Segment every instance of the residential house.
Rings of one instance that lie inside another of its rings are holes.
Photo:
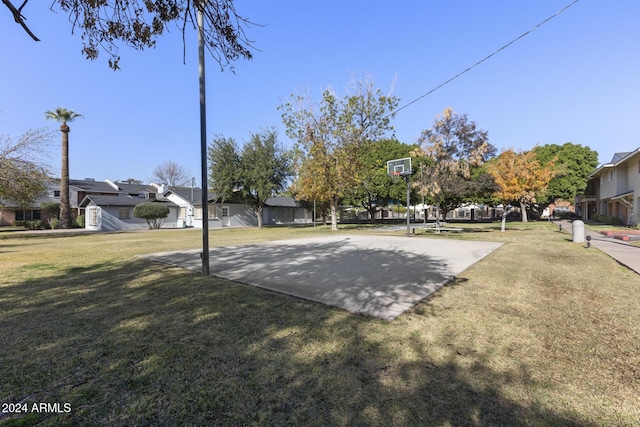
[[[70,203],[73,217],[85,214],[85,228],[92,230],[112,230],[146,228],[146,221],[133,217],[133,207],[148,201],[155,201],[166,204],[171,211],[164,223],[164,228],[177,227],[190,227],[203,228],[203,217],[200,188],[180,187],[166,189],[164,185],[150,184],[139,184],[132,182],[97,181],[91,178],[80,180],[70,179]],[[257,226],[257,219],[251,207],[233,200],[219,202],[215,194],[209,192],[209,200],[207,217],[209,228]],[[268,200],[263,212],[263,224],[289,224],[312,223],[313,219],[312,212],[301,207],[291,196],[276,196]],[[12,224],[18,219],[40,219],[39,200],[33,207],[25,208],[1,209],[0,215],[3,224]],[[41,200],[50,200],[59,202],[59,181],[53,180],[49,194]]]
[[[576,198],[576,212],[582,219],[587,220],[593,219],[596,214],[619,218],[623,224],[638,225],[638,212],[640,208],[640,148],[630,152],[616,153],[610,162],[602,165],[590,176],[585,193]]]
[[[161,195],[168,200],[179,206],[178,223],[178,227],[188,227],[203,228],[202,189],[197,187],[171,187]],[[209,228],[219,228],[231,226],[254,226],[258,223],[247,206],[240,204],[233,204],[227,203],[223,205],[213,203],[211,201],[216,199],[215,193],[208,193],[208,214],[207,216]],[[249,218],[241,221],[241,218]]]
[[[113,195],[87,195],[80,204],[79,206],[85,213],[85,228],[89,230],[98,231],[107,231],[141,229],[146,229],[148,226],[146,220],[134,217],[133,210],[137,205],[151,201],[148,198],[136,196],[134,197],[124,194]],[[163,228],[173,228],[177,227],[178,217],[178,206],[169,201],[154,201],[154,203],[161,203],[165,205],[169,208],[169,214],[163,223]]]
[[[262,215],[263,219],[263,224],[267,225],[268,224],[298,224],[313,223],[313,212],[310,211],[302,207],[293,197],[287,196],[277,196],[267,199]]]
[[[220,202],[216,194],[208,193],[208,220],[209,228],[257,226],[257,219],[253,210],[250,206],[231,200]],[[178,227],[189,227],[202,228],[203,223],[202,206],[201,198],[202,190],[196,187],[178,187],[169,189],[163,193],[163,197],[179,206]],[[264,225],[312,223],[313,219],[313,213],[301,207],[291,196],[278,196],[268,199],[262,213]]]
[[[69,198],[72,218],[73,217],[84,214],[83,209],[80,205],[87,195],[97,196],[118,196],[121,192],[115,185],[108,180],[104,181],[97,181],[92,178],[86,178],[82,180],[74,179],[69,179]]]
[[[59,181],[51,180],[45,193],[44,193],[28,206],[19,205],[9,200],[0,199],[0,226],[14,225],[18,221],[24,221],[41,220],[46,221],[47,219],[41,211],[41,204],[48,202],[54,202],[59,203],[60,199]]]

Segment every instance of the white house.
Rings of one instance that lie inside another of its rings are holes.
[[[137,218],[133,216],[133,210],[135,206],[150,201],[143,196],[133,197],[122,194],[116,195],[87,195],[80,204],[79,207],[85,211],[85,228],[94,231],[106,231],[140,229],[144,229],[149,228],[145,219]],[[157,201],[156,203],[161,203],[165,205],[169,208],[169,214],[163,223],[163,228],[173,228],[177,227],[178,215],[178,206],[169,201]]]
[[[218,196],[209,192],[208,213],[208,220],[209,228],[238,227],[257,226],[257,219],[251,207],[247,205],[230,201],[222,202],[216,202]],[[262,213],[264,225],[313,223],[313,213],[301,207],[291,196],[277,196],[268,199]],[[163,193],[164,198],[179,206],[178,227],[189,227],[202,228],[203,220],[200,188],[181,187],[177,188],[171,188]]]
[[[639,221],[638,214],[640,207],[640,148],[630,152],[616,153],[610,162],[599,166],[597,170],[591,174],[585,194],[576,197],[576,207],[578,212],[583,219],[593,219],[595,215],[602,215],[617,218],[624,224],[637,225]]]

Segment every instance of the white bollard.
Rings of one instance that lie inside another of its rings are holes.
[[[581,243],[585,241],[584,224],[584,222],[580,220],[575,220],[572,224],[572,241],[576,243]]]

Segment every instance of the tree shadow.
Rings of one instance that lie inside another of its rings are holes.
[[[288,240],[213,249],[210,253],[210,274],[223,278],[342,308],[355,313],[391,320],[443,286],[447,282],[479,259],[486,249],[478,247],[479,243],[469,243],[459,247],[455,261],[426,246],[407,248],[405,238],[362,236],[339,236],[327,238],[315,238],[311,240]],[[156,261],[189,268],[199,272],[201,268],[200,251],[182,251],[156,254],[142,255]]]
[[[355,426],[360,425],[589,425],[578,417],[535,405],[517,402],[504,396],[501,386],[511,382],[542,389],[523,362],[507,373],[492,369],[491,352],[476,355],[463,348],[454,349],[450,362],[435,361],[426,350],[431,343],[418,337],[401,338],[394,323],[349,314],[341,310],[213,277],[203,277],[187,270],[136,260],[116,265],[107,263],[67,269],[4,286],[0,299],[0,363],[4,368],[0,381],[0,402],[70,402],[71,413],[32,413],[33,424],[54,425],[309,425]],[[408,347],[416,356],[410,361],[398,354],[398,347]],[[24,414],[4,415],[6,422],[28,420]],[[473,363],[459,363],[454,356],[462,351]]]

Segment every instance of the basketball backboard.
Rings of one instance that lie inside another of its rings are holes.
[[[388,174],[391,176],[402,176],[411,175],[412,171],[411,164],[411,158],[404,158],[400,159],[390,160],[387,163]]]

